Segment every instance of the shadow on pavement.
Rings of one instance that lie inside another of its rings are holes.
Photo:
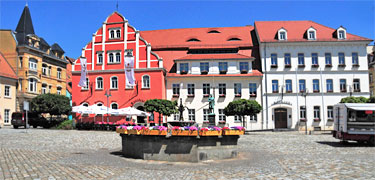
[[[332,147],[368,147],[370,148],[375,146],[372,145],[363,143],[351,142],[341,142],[325,141],[317,141],[317,143],[325,145],[328,145]]]

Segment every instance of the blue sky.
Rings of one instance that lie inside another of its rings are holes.
[[[134,26],[139,30],[150,30],[180,28],[209,27],[225,27],[251,25],[256,21],[287,20],[311,20],[330,27],[336,28],[342,25],[346,28],[348,32],[354,34],[372,39],[375,39],[375,0],[359,1],[251,1],[130,1],[118,0],[119,7],[118,11],[128,19],[130,24]],[[75,1],[70,0],[66,1],[54,1],[28,0],[28,2],[36,35],[44,38],[50,45],[56,42],[66,51],[66,55],[71,57],[76,58],[80,55],[82,47],[91,40],[92,35],[101,25],[108,15],[116,10],[116,1],[91,1],[87,0]],[[15,30],[16,26],[27,1],[14,1],[0,0],[0,29],[10,29]]]

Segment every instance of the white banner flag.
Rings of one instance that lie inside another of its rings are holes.
[[[134,58],[133,56],[125,55],[124,60],[125,58],[125,72],[126,82],[126,86],[135,86],[134,68]]]
[[[86,82],[87,66],[87,62],[86,58],[80,58],[81,70],[81,75],[80,80],[78,86],[81,87],[85,87],[87,86]]]

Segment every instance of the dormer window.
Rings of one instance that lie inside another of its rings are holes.
[[[228,39],[228,41],[241,41],[241,39],[237,38],[232,38]]]
[[[113,29],[109,29],[109,39],[117,39],[121,38],[121,28],[111,28]]]
[[[188,39],[187,42],[200,42],[200,40],[195,38],[190,38],[192,39]]]
[[[307,34],[308,40],[316,40],[316,30],[312,27],[310,27],[307,31],[308,33]]]
[[[345,27],[344,29],[341,25],[337,30],[337,38],[341,40],[346,39],[346,32]]]
[[[215,30],[211,30],[207,33],[221,33],[219,31]]]
[[[281,40],[287,40],[287,34],[286,29],[282,28],[280,30],[279,28],[278,35],[278,39]]]

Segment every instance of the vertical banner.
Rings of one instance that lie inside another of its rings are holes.
[[[80,80],[78,86],[81,87],[85,87],[87,86],[86,82],[87,68],[87,62],[86,58],[82,57],[80,58],[81,70],[81,75]]]
[[[125,65],[125,72],[126,86],[135,86],[134,68],[134,58],[132,54],[132,49],[128,49],[130,50],[125,50],[125,55],[124,59]]]

